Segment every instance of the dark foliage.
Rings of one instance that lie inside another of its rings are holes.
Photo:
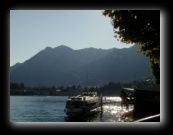
[[[138,45],[141,45],[141,48],[137,51],[145,53],[148,58],[149,56],[151,71],[154,77],[154,82],[159,85],[160,85],[160,11],[158,10],[105,10],[102,15],[109,16],[112,20],[112,24],[115,29],[115,37],[119,39],[123,42],[128,44],[130,43],[134,43]]]

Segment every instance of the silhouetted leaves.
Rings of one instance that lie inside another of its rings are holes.
[[[138,51],[138,52],[143,53],[148,57],[150,58],[150,65],[152,73],[154,76],[154,82],[159,85],[160,85],[160,11],[158,10],[104,10],[103,15],[110,17],[112,20],[112,24],[114,28],[115,38],[120,39],[120,41],[127,44],[132,43],[134,43],[138,45],[141,45],[141,47]]]

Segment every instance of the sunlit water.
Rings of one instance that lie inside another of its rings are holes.
[[[92,117],[88,118],[84,120],[78,119],[68,119],[68,118],[64,111],[66,100],[69,98],[66,96],[10,96],[10,122],[76,122],[80,121],[85,122],[126,122],[133,121],[133,111],[134,107],[133,105],[123,106],[122,107],[121,103],[106,104],[103,105],[103,112],[102,114],[100,113]],[[108,100],[113,101],[111,100],[117,101],[121,101],[120,97],[106,97],[107,102]]]

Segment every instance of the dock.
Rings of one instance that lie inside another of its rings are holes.
[[[118,103],[127,104],[132,104],[135,102],[132,100],[128,100],[124,101],[120,98],[122,97],[103,97],[102,100],[102,104],[114,104]]]

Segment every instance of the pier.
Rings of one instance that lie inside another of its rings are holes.
[[[102,104],[114,104],[118,103],[127,104],[134,104],[134,101],[132,97],[132,99],[124,100],[120,97],[102,97]]]
[[[121,92],[120,93],[120,97],[105,97],[103,96],[101,100],[101,106],[107,105],[120,106],[121,110],[115,110],[115,112],[118,112],[123,110],[130,111],[129,113],[132,113],[133,113],[133,120],[137,120],[143,118],[148,118],[146,117],[157,115],[157,120],[153,119],[147,119],[147,121],[159,121],[160,115],[160,91],[156,90],[151,90],[132,88],[122,88]],[[132,112],[131,111],[131,106],[133,106],[133,108]],[[102,114],[105,108],[103,107],[102,112]],[[126,114],[128,114],[127,112]]]
[[[121,99],[117,100],[107,97],[103,97],[102,102],[102,104],[109,104],[122,103]]]

